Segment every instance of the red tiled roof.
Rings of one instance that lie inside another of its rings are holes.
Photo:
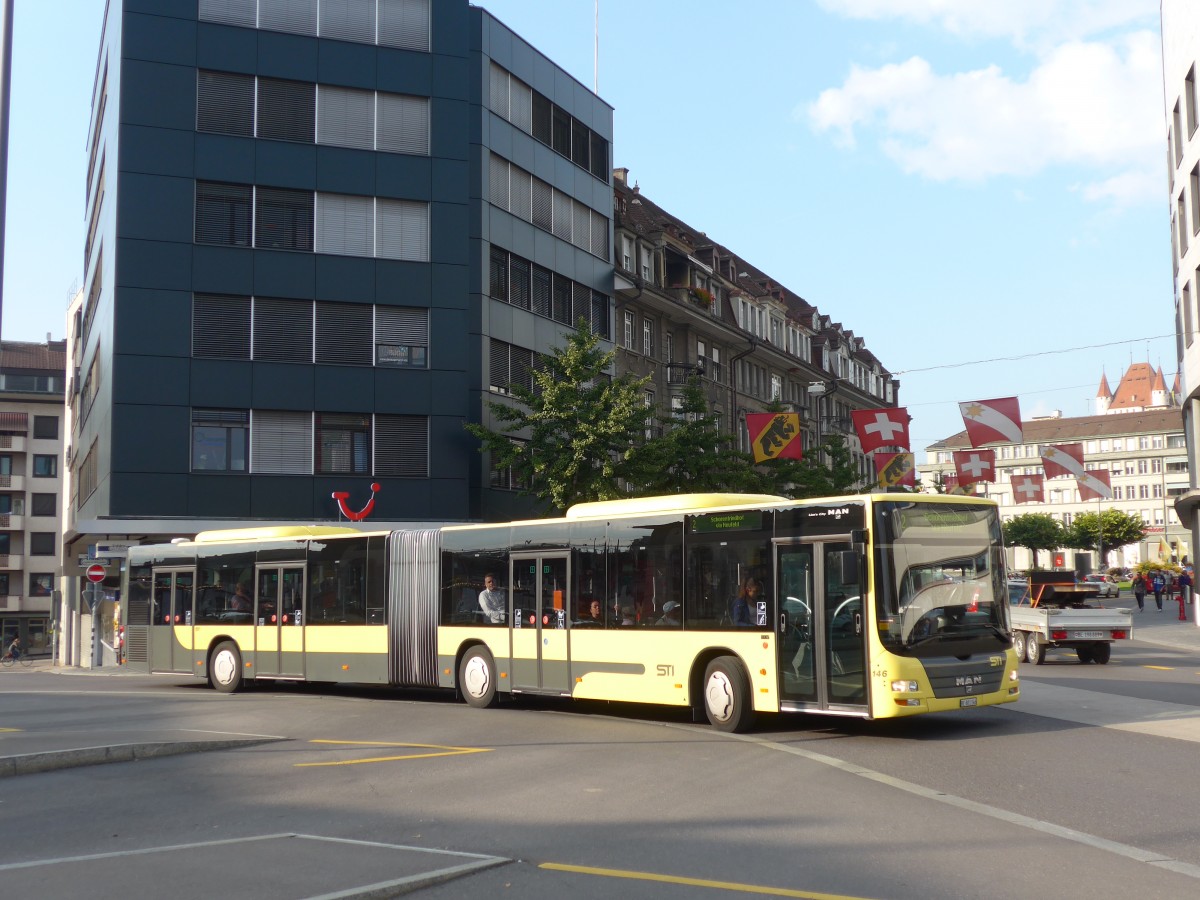
[[[0,341],[0,369],[9,370],[22,369],[65,373],[66,355],[66,341],[40,343],[9,341]]]

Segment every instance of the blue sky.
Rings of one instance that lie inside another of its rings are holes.
[[[1102,371],[1113,385],[1132,359],[1175,371],[1173,303],[1157,0],[750,0],[735,6],[715,0],[600,0],[599,93],[616,108],[614,159],[652,200],[729,247],[859,335],[900,381],[915,450],[962,429],[957,401],[1017,395],[1026,418],[1058,409],[1068,416],[1089,415]],[[81,279],[87,126],[103,2],[71,0],[61,4],[16,0],[8,221],[3,332],[6,339],[61,337],[68,290]],[[593,85],[594,0],[479,0],[482,5],[587,85]]]

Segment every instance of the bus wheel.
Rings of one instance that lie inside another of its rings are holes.
[[[1107,643],[1097,643],[1092,645],[1091,650],[1091,655],[1092,659],[1095,663],[1103,665],[1109,662],[1111,655],[1111,645]]]
[[[490,708],[497,704],[497,692],[494,659],[486,647],[476,646],[471,648],[464,654],[459,667],[459,687],[466,703],[477,708]]]
[[[1012,634],[1012,646],[1018,662],[1023,662],[1025,658],[1026,639],[1024,633],[1020,631],[1014,631]]]
[[[212,686],[218,691],[226,693],[232,693],[238,690],[242,684],[242,663],[239,651],[236,644],[230,641],[224,641],[216,646],[210,659],[209,668],[209,680]]]
[[[720,731],[735,733],[746,730],[754,718],[748,679],[739,661],[729,657],[720,657],[709,663],[705,676],[703,694],[706,715],[713,727]]]

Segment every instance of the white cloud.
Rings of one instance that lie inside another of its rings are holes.
[[[832,13],[855,19],[908,21],[938,27],[960,36],[1010,39],[1019,45],[1051,45],[1068,40],[1075,40],[1130,26],[1146,27],[1158,19],[1159,0],[818,0],[819,5]]]
[[[794,111],[818,132],[832,132],[839,143],[853,147],[857,132],[878,132],[879,145],[906,172],[935,180],[981,180],[997,176],[1030,176],[1057,164],[1095,168],[1104,180],[1082,190],[1086,198],[1131,200],[1140,192],[1156,197],[1162,188],[1155,176],[1162,164],[1161,72],[1157,35],[1142,30],[1110,43],[1070,41],[1044,55],[1023,82],[1012,79],[996,66],[941,76],[921,57],[872,69],[855,66],[841,87],[824,90],[815,101]],[[938,6],[941,0],[905,0],[907,6]],[[855,0],[863,5],[877,0]]]

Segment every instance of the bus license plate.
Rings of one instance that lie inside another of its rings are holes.
[[[1086,640],[1095,640],[1104,639],[1107,635],[1101,631],[1081,631],[1073,633],[1073,639]]]
[[[978,697],[966,697],[960,699],[960,707],[974,707],[978,705]]]

